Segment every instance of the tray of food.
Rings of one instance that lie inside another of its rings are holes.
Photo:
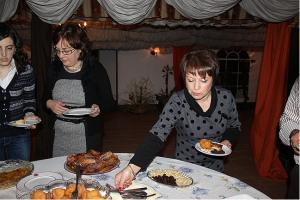
[[[109,172],[115,169],[119,166],[120,162],[118,156],[111,152],[99,152],[92,150],[91,150],[87,153],[74,153],[68,156],[64,166],[66,170],[72,173],[75,173],[76,165],[80,165],[81,167],[81,174],[84,175],[93,175],[105,173]]]
[[[19,199],[71,199],[72,192],[76,189],[75,188],[76,179],[62,180],[64,179],[57,179],[47,183],[49,184],[38,185],[33,188],[32,188],[30,192],[19,197]],[[109,188],[104,186],[101,186],[99,182],[81,179],[79,179],[78,182],[78,198],[81,199],[104,199],[106,200],[111,199]]]
[[[203,139],[201,140],[195,144],[195,148],[199,151],[203,153],[208,155],[219,156],[224,156],[229,155],[232,151],[231,149],[224,145],[220,143],[210,141],[210,140]]]
[[[15,186],[21,179],[29,175],[33,172],[34,168],[34,165],[28,161],[20,160],[7,160],[5,161],[0,161],[0,190]]]
[[[186,174],[180,171],[176,170],[167,170],[169,169],[161,170],[158,169],[154,170],[147,172],[147,176],[152,180],[162,184],[174,186],[183,187],[191,185],[193,183],[193,179],[189,176]]]

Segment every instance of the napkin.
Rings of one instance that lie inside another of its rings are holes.
[[[162,197],[162,195],[161,195],[155,191],[151,189],[147,188],[147,190],[145,191],[147,194],[148,195],[154,194],[154,193],[156,194],[152,196],[147,198],[148,199],[156,199],[160,197]],[[132,184],[127,188],[124,190],[133,189],[140,188],[142,187],[146,187],[141,185],[140,185],[134,182],[132,182]],[[119,193],[113,192],[109,194],[111,195],[109,196],[113,197],[111,198],[115,200],[119,199],[122,199],[121,195]]]

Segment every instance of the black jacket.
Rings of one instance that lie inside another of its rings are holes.
[[[96,58],[91,55],[87,55],[83,60],[82,75],[82,85],[85,93],[85,97],[86,107],[89,108],[94,104],[98,105],[100,109],[100,114],[96,117],[92,117],[88,116],[86,121],[87,125],[86,130],[86,135],[89,136],[94,135],[102,131],[104,127],[103,124],[102,113],[111,110],[115,105],[115,101],[112,94],[111,89],[110,81],[108,76],[106,70],[101,63],[96,60]],[[41,101],[43,106],[46,110],[50,111],[50,117],[49,124],[50,130],[52,130],[56,119],[56,115],[46,106],[46,102],[50,99],[52,99],[52,92],[55,84],[57,80],[58,73],[63,69],[63,65],[57,56],[48,70],[48,74],[46,83],[44,89],[43,95]]]

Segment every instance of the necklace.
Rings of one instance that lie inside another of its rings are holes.
[[[72,69],[68,68],[70,67],[64,66],[64,67],[66,71],[70,73],[74,73],[80,70],[81,70],[83,63],[82,61],[78,66]]]

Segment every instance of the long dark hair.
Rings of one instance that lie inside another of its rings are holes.
[[[15,30],[15,29],[6,23],[0,23],[0,41],[8,37],[9,37],[13,40],[15,47],[15,51],[13,57],[18,72],[24,72],[25,70],[26,65],[28,64],[27,61],[27,54],[24,52],[23,47],[23,41],[22,39]]]
[[[80,49],[81,51],[78,60],[83,60],[86,55],[90,53],[91,44],[88,38],[86,33],[78,24],[71,22],[70,23],[64,24],[55,29],[52,38],[53,45],[56,45],[61,39],[64,40],[69,43],[70,46],[75,49]]]

